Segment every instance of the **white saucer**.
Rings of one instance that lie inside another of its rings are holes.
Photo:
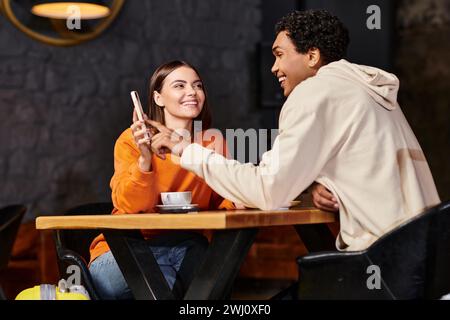
[[[187,204],[183,205],[157,205],[155,206],[160,213],[185,213],[199,210],[199,208],[198,204]]]

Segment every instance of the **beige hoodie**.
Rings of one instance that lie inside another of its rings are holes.
[[[296,197],[316,180],[331,190],[339,202],[341,229],[336,244],[339,250],[363,250],[385,233],[407,219],[440,202],[433,179],[424,155],[396,100],[399,82],[396,76],[376,68],[352,64],[343,59],[322,67],[315,76],[304,81],[293,90],[281,110],[279,122],[279,134],[271,150],[263,154],[260,165],[244,164],[223,157],[197,144],[192,144],[184,150],[180,165],[201,177],[220,195],[232,201],[264,210],[278,208]]]

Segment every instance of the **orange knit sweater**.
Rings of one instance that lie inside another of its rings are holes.
[[[161,204],[160,192],[192,191],[192,203],[198,204],[201,209],[234,209],[233,203],[224,199],[212,190],[203,180],[192,173],[182,168],[179,164],[179,158],[166,154],[165,161],[153,155],[151,172],[142,172],[138,166],[139,150],[134,141],[131,129],[127,128],[121,135],[116,142],[114,150],[114,163],[115,171],[110,183],[112,191],[112,200],[114,207],[112,214],[155,212],[155,205]],[[95,258],[110,250],[102,234],[94,239],[90,247],[91,263]],[[207,142],[203,143],[217,152],[226,154],[226,142],[221,149],[222,143]],[[162,232],[154,230],[141,231],[146,239],[153,235]]]

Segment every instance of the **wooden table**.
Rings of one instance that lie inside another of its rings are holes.
[[[204,229],[215,230],[203,262],[199,263],[199,267],[193,280],[183,299],[222,299],[228,297],[234,280],[246,255],[252,244],[260,227],[290,225],[294,226],[307,247],[311,251],[332,249],[333,237],[326,227],[325,223],[336,222],[336,217],[335,213],[326,212],[313,208],[297,208],[288,210],[260,211],[259,210],[205,211],[183,214],[161,214],[157,213],[113,215],[40,216],[36,219],[36,229],[100,229],[104,235],[119,266],[132,292],[136,299],[169,299],[174,298],[153,256],[147,250],[143,250],[145,244],[140,233],[135,231],[145,229],[174,229],[179,230]]]

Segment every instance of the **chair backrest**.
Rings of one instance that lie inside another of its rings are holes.
[[[450,293],[450,201],[448,201],[443,203],[436,208],[436,212],[430,228],[429,249],[428,259],[427,278],[428,279],[426,288],[425,297],[432,299],[439,299],[444,295]]]
[[[450,269],[444,269],[450,265],[449,223],[450,215],[450,201],[434,207],[404,223],[382,237],[368,248],[365,254],[371,263],[379,268],[383,285],[388,291],[392,298],[401,299],[436,298],[438,292],[450,291],[450,277],[448,273]],[[441,281],[446,277],[445,283]]]
[[[12,205],[0,209],[0,270],[7,267],[11,252],[22,218],[26,211],[26,207],[22,205]]]
[[[69,278],[68,266],[77,265],[81,272],[82,281],[90,295],[91,299],[97,300],[99,297],[95,287],[87,265],[90,257],[89,248],[91,243],[95,237],[99,235],[99,230],[57,230],[55,233],[55,241],[58,260],[59,271],[62,278]],[[100,203],[94,203],[84,204],[73,208],[67,211],[64,215],[79,215],[102,214],[110,214],[113,209],[113,204],[109,202],[104,202]]]
[[[352,252],[324,252],[307,255],[298,259],[300,274],[298,293],[298,299],[437,299],[450,292],[450,200],[435,206],[405,222],[381,237],[365,250]]]
[[[58,230],[56,233],[56,245],[76,252],[88,263],[90,257],[89,250],[90,245],[94,238],[100,234],[98,230],[92,229],[94,230]],[[103,214],[111,214],[114,205],[110,202],[100,202],[98,203],[91,203],[85,204],[69,209],[64,215],[80,215]]]

